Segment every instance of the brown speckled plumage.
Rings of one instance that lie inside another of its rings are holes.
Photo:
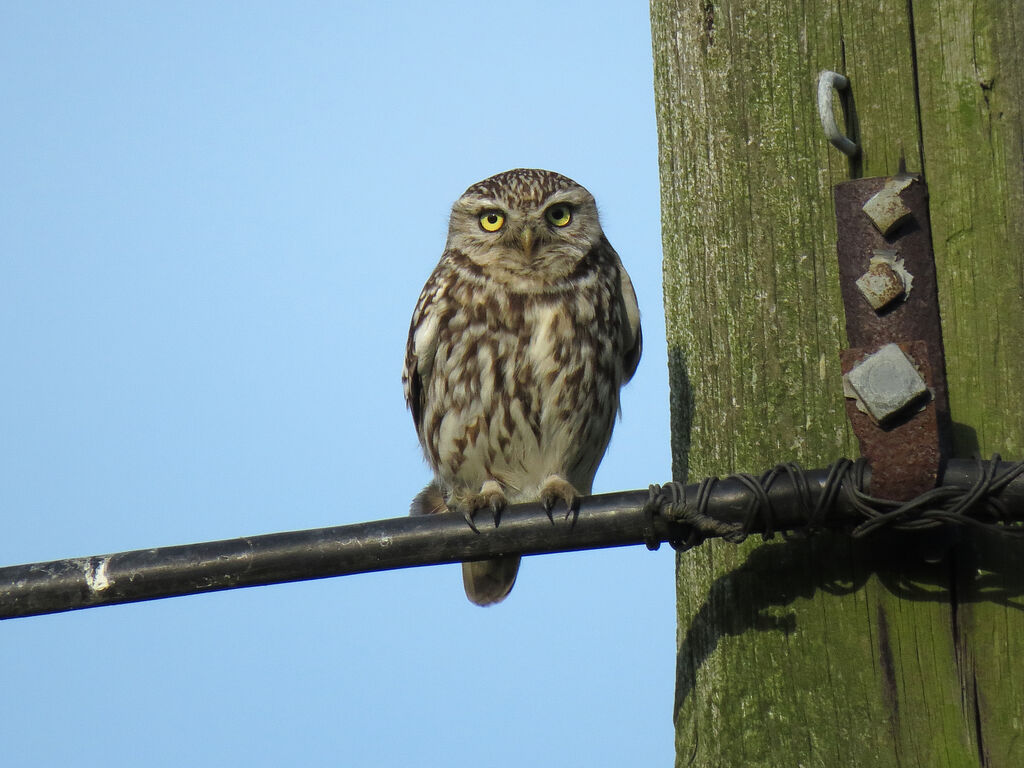
[[[482,507],[498,513],[505,503],[540,500],[550,508],[558,499],[573,507],[579,494],[590,494],[594,474],[610,439],[618,408],[620,387],[632,376],[640,357],[641,335],[635,293],[618,257],[601,230],[593,198],[582,186],[554,172],[517,168],[472,185],[453,206],[446,249],[423,289],[412,318],[403,374],[405,393],[425,455],[436,477],[413,504],[413,514],[455,510],[469,518]],[[464,565],[466,593],[478,605],[501,601],[515,583],[518,556]],[[498,231],[485,231],[480,217],[490,211],[501,213],[505,221]],[[570,213],[568,223],[555,226],[553,214]]]

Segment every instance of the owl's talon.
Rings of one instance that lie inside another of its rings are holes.
[[[506,505],[506,501],[504,495],[490,497],[489,506],[493,516],[495,527],[498,527],[501,515]]]
[[[543,484],[540,494],[542,505],[553,523],[553,509],[559,500],[564,501],[566,505],[566,512],[564,519],[568,519],[572,515],[575,524],[575,517],[578,513],[580,502],[580,497],[574,486],[558,475],[552,475]]]
[[[576,519],[578,518],[580,503],[580,496],[574,496],[572,500],[567,502],[567,510],[564,519],[568,520],[572,515],[572,525],[575,525]]]
[[[489,509],[493,517],[495,528],[499,525],[501,514],[507,505],[507,500],[499,484],[495,481],[489,480],[484,483],[479,493],[455,496],[449,504],[462,513],[463,517],[474,532],[480,533],[474,521],[475,515],[482,510]]]
[[[551,523],[554,524],[553,511],[556,499],[555,495],[543,495],[541,499],[542,505]]]
[[[469,526],[475,533],[479,533],[479,530],[476,526],[473,517],[475,510],[468,506],[462,506],[461,509],[462,515]]]

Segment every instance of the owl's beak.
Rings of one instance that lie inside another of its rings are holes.
[[[520,241],[523,252],[528,259],[532,256],[531,252],[533,244],[534,236],[532,229],[528,226],[524,227],[520,236]]]

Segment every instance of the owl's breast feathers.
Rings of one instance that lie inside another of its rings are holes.
[[[427,458],[443,485],[473,487],[492,476],[527,496],[551,473],[562,474],[586,494],[610,437],[621,387],[635,372],[642,346],[638,307],[631,283],[611,245],[603,238],[568,276],[550,285],[540,284],[531,292],[514,291],[489,278],[482,268],[457,252],[446,252],[424,288],[414,313],[407,344],[403,381],[406,399]]]

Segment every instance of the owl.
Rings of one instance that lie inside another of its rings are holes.
[[[478,511],[498,517],[506,504],[540,500],[549,513],[562,504],[567,513],[577,510],[580,496],[590,494],[593,478],[609,442],[619,406],[619,389],[634,375],[641,354],[642,338],[637,300],[628,274],[602,231],[594,198],[585,188],[557,172],[515,168],[471,185],[452,207],[445,251],[422,291],[412,316],[403,371],[404,395],[434,479],[414,500],[411,514],[459,513],[473,526]],[[485,606],[504,600],[517,579],[519,555],[463,563],[464,589],[471,602]]]

